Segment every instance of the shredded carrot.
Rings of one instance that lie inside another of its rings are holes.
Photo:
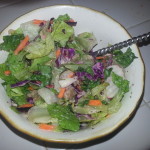
[[[45,20],[41,20],[35,19],[34,18],[33,23],[36,24],[46,23],[46,21]]]
[[[14,52],[15,56],[16,55],[25,47],[29,40],[29,36],[27,35],[20,43]]]
[[[66,90],[66,88],[60,88],[60,91],[58,95],[58,98],[63,98],[64,96],[64,94]]]
[[[71,72],[68,76],[68,78],[70,78],[74,77],[74,72]]]
[[[5,72],[4,70],[4,74],[7,76],[11,74],[11,71],[10,70],[6,70]]]
[[[107,57],[105,56],[98,56],[100,57],[96,57],[96,59],[105,59]]]
[[[40,123],[42,124],[39,124],[39,128],[42,129],[51,131],[55,129],[55,126],[53,125],[49,125],[44,123]]]
[[[57,50],[56,51],[56,58],[58,58],[61,54],[61,50],[59,49]]]
[[[34,88],[30,86],[29,88],[28,86],[28,90],[33,91],[34,89]]]
[[[24,104],[22,105],[21,105],[17,108],[26,108],[33,107],[35,105],[33,104]]]
[[[89,105],[93,106],[97,106],[102,105],[102,102],[99,100],[90,100],[88,104]]]

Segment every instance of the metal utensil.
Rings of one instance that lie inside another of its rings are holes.
[[[100,56],[104,55],[108,53],[110,53],[114,50],[119,49],[121,49],[125,47],[129,46],[133,44],[138,44],[148,41],[150,38],[150,32],[147,33],[136,37],[134,37],[132,38],[127,40],[113,45],[105,48],[100,49],[94,52],[92,52],[92,55],[96,57],[96,56]]]

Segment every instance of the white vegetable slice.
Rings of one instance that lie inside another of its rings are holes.
[[[77,81],[77,77],[73,77],[75,78],[67,78],[63,80],[59,80],[59,83],[62,88],[66,87],[70,85],[76,81]]]
[[[68,78],[69,75],[73,73],[72,71],[68,70],[66,71],[64,71],[60,76],[60,80],[62,80]]]
[[[111,76],[107,78],[106,82],[110,83],[109,84],[109,85],[106,89],[106,96],[109,98],[113,98],[118,92],[119,88],[113,83],[112,78]],[[117,65],[113,65],[109,67],[108,66],[108,70],[110,68],[114,69],[112,71],[116,74],[124,78],[124,73],[122,68]]]
[[[56,102],[58,100],[56,96],[53,92],[46,88],[42,88],[38,90],[38,94],[44,99],[47,104],[50,104]]]
[[[47,109],[47,107],[37,106],[35,106],[31,108],[28,112],[28,117],[26,118],[30,119],[28,120],[34,123],[49,123],[51,119]]]

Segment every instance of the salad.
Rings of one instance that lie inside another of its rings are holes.
[[[85,32],[76,35],[73,28],[78,24],[67,14],[65,14],[49,20],[39,20],[35,19],[21,24],[19,28],[9,30],[9,34],[3,37],[3,41],[0,45],[0,50],[8,52],[8,56],[6,61],[0,65],[0,77],[3,81],[2,85],[3,85],[10,100],[10,106],[12,110],[26,118],[41,129],[52,131],[58,131],[62,132],[67,131],[77,131],[94,125],[104,120],[109,118],[112,114],[117,112],[120,108],[122,104],[122,99],[127,92],[129,92],[129,82],[125,77],[124,69],[130,65],[136,57],[130,47],[124,52],[116,49],[112,54],[108,54],[104,56],[96,57],[92,56],[93,49],[97,44],[97,40],[93,33]]]

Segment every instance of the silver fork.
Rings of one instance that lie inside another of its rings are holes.
[[[100,49],[94,52],[92,52],[92,55],[96,57],[96,56],[100,56],[104,55],[108,53],[110,53],[114,50],[119,49],[121,49],[125,47],[129,46],[133,44],[140,44],[144,42],[146,42],[150,40],[150,32],[147,33],[136,37],[134,37],[132,38],[122,42],[117,43],[108,47]]]

